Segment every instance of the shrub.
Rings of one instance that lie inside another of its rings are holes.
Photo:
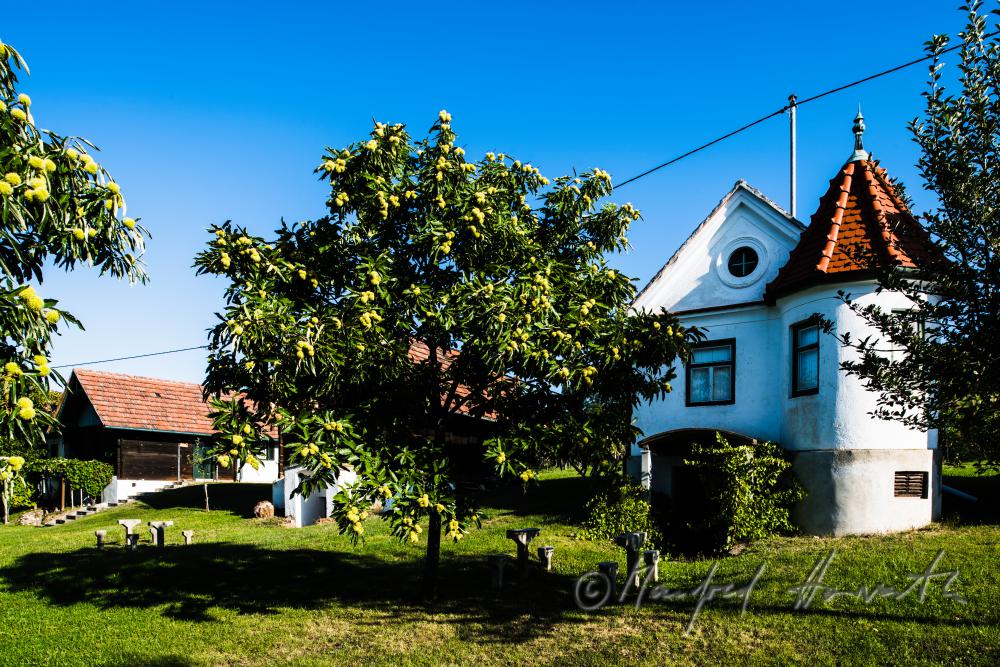
[[[26,484],[23,486],[14,486],[12,492],[10,502],[10,510],[15,511],[23,509],[29,509],[34,507],[37,492],[34,486],[30,484]]]
[[[642,486],[629,480],[617,478],[612,482],[607,484],[596,493],[585,505],[586,518],[579,536],[584,539],[591,540],[612,539],[620,534],[632,532],[647,532],[647,543],[654,547],[660,544],[661,536],[651,513],[651,508],[646,491]]]
[[[738,543],[797,531],[791,520],[791,508],[804,497],[805,492],[791,471],[791,463],[777,444],[768,442],[733,445],[717,432],[715,444],[693,443],[690,458],[683,462],[694,469],[706,494],[706,507],[698,520],[702,525],[688,526],[703,534],[712,549],[730,549]]]

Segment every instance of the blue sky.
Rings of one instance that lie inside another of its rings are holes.
[[[537,166],[550,177],[599,165],[617,182],[782,106],[790,92],[805,97],[920,56],[923,42],[934,33],[956,34],[964,18],[949,2],[815,3],[796,2],[626,3],[311,3],[178,3],[47,3],[44,19],[18,11],[0,26],[0,39],[20,50],[32,69],[20,88],[32,96],[38,125],[89,138],[104,150],[100,160],[123,186],[131,214],[138,214],[153,234],[146,256],[151,283],[132,287],[88,271],[50,272],[41,291],[81,318],[88,330],[67,333],[54,344],[53,364],[69,364],[202,344],[221,304],[222,283],[194,275],[191,265],[210,224],[230,219],[265,234],[280,222],[320,216],[327,192],[311,173],[326,146],[344,146],[368,133],[372,119],[403,123],[419,138],[445,107],[470,157],[500,150]],[[780,117],[620,190],[613,199],[632,202],[645,215],[630,235],[634,250],[614,261],[643,285],[738,178],[743,178],[783,206],[788,201],[787,118]],[[860,101],[867,121],[866,145],[892,174],[906,181],[919,210],[930,204],[913,167],[918,155],[905,124],[921,112],[926,68],[921,65],[803,106],[799,112],[799,218],[806,218],[852,148],[851,123]],[[199,382],[204,372],[204,351],[95,366],[107,370]]]

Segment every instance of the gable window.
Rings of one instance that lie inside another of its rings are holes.
[[[819,363],[819,326],[814,318],[791,326],[792,342],[792,397],[818,393]]]
[[[759,262],[758,254],[753,248],[746,246],[742,246],[733,251],[729,257],[727,263],[728,270],[734,277],[741,278],[751,275],[757,267]]]
[[[766,247],[759,239],[748,236],[742,236],[731,240],[716,251],[712,251],[715,270],[716,275],[721,282],[730,288],[741,289],[748,287],[763,279],[768,272],[768,253]]]
[[[686,370],[686,402],[688,406],[731,404],[735,399],[735,339],[703,342],[694,349]]]

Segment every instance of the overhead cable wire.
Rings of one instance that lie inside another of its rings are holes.
[[[623,181],[617,184],[613,185],[613,189],[618,189],[636,181],[747,130],[774,117],[784,114],[793,106],[801,106],[830,95],[896,72],[931,59],[936,56],[956,50],[964,46],[964,42],[947,48],[935,54],[929,54],[924,56],[851,82],[785,105],[779,109],[744,125],[737,129],[725,134]],[[986,38],[1000,34],[999,30],[984,36]]]
[[[164,355],[209,348],[207,344],[199,346],[162,351],[109,359],[90,361],[73,364],[64,364],[53,366],[53,368],[65,368],[100,364]]]

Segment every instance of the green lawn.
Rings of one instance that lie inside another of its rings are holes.
[[[367,546],[354,548],[329,524],[295,530],[241,516],[267,487],[213,485],[212,494],[229,509],[202,512],[200,489],[178,489],[158,505],[121,507],[61,527],[0,527],[0,664],[120,665],[255,664],[666,664],[802,663],[817,664],[1000,664],[1000,529],[995,512],[1000,478],[949,474],[947,484],[986,496],[978,509],[928,529],[893,536],[838,539],[786,538],[757,543],[739,556],[721,559],[715,582],[745,584],[762,562],[767,566],[742,618],[738,601],[709,601],[689,635],[684,634],[694,601],[652,602],[640,609],[618,604],[590,614],[576,610],[572,595],[574,579],[601,560],[618,559],[624,569],[624,552],[613,545],[574,540],[574,524],[589,487],[586,480],[551,471],[525,497],[518,488],[491,495],[485,528],[444,549],[440,601],[431,607],[414,603],[422,551],[396,542],[377,518],[366,521]],[[961,572],[951,589],[966,598],[965,606],[942,597],[940,581],[933,583],[923,605],[915,599],[864,603],[841,598],[795,612],[789,588],[803,581],[817,559],[834,547],[838,551],[824,582],[843,590],[882,583],[905,589],[907,573],[923,571],[940,549],[947,550],[937,569]],[[532,526],[544,530],[534,545],[555,545],[555,572],[533,571],[528,581],[513,584],[499,596],[489,592],[485,554],[514,549],[504,537],[506,528]],[[118,518],[173,519],[166,550],[155,550],[147,542],[135,553],[124,552]],[[712,560],[662,563],[660,583],[673,588],[693,588],[706,576]],[[111,545],[103,553],[94,549],[94,529],[109,528]],[[196,545],[180,546],[182,529],[194,529]]]

